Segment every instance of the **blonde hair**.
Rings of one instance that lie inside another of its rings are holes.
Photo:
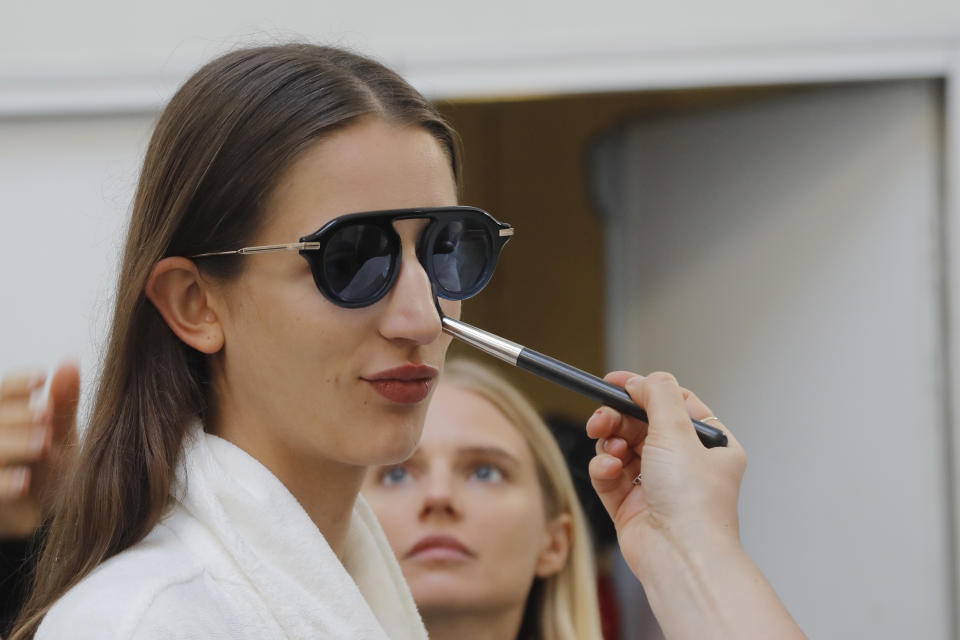
[[[489,402],[505,415],[525,439],[533,455],[547,517],[551,519],[561,514],[569,514],[573,522],[573,534],[568,559],[562,570],[547,578],[537,578],[528,598],[524,618],[525,631],[529,627],[537,640],[601,640],[601,631],[596,577],[591,542],[585,516],[579,503],[566,461],[555,439],[543,420],[527,399],[508,382],[490,369],[468,360],[452,360],[445,365],[442,382],[476,394]]]

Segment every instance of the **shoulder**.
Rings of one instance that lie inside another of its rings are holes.
[[[159,525],[140,543],[106,561],[61,597],[47,613],[36,635],[37,640],[71,637],[80,640],[99,638],[139,638],[236,637],[229,633],[224,634],[227,619],[221,590],[202,565],[183,549],[170,529]]]

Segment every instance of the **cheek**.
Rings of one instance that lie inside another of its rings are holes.
[[[443,332],[431,347],[435,348],[439,354],[437,361],[439,364],[441,372],[442,371],[448,349],[453,341],[453,337]]]
[[[409,496],[402,492],[385,491],[377,488],[363,490],[364,496],[372,508],[386,535],[392,547],[395,551],[404,545],[401,538],[409,532],[413,531],[416,524],[416,515],[415,506]]]
[[[462,306],[462,301],[456,301],[446,300],[441,298],[439,301],[440,307],[445,316],[459,320],[461,316]]]
[[[318,356],[336,355],[338,351],[349,352],[364,329],[363,314],[352,310],[348,318],[345,312],[328,301],[312,285],[308,286],[302,282],[293,282],[261,288],[251,293],[245,303],[248,312],[244,316],[243,330],[250,344],[259,349],[265,361],[291,365],[290,358],[301,357],[309,360]],[[317,360],[312,360],[314,367]]]
[[[529,559],[532,549],[539,550],[545,531],[545,516],[538,497],[533,497],[519,492],[515,494],[487,500],[487,506],[483,518],[486,530],[490,535],[486,539],[497,546],[502,555]]]

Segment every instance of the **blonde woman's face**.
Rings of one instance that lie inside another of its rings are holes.
[[[440,612],[467,609],[475,611],[522,608],[535,576],[547,576],[558,570],[553,547],[552,526],[548,525],[533,456],[523,436],[497,408],[480,396],[442,382],[429,406],[421,442],[412,457],[405,462],[371,469],[362,490],[379,518],[424,617]]]

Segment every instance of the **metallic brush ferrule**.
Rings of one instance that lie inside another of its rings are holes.
[[[523,347],[520,345],[462,322],[443,316],[442,321],[443,331],[491,355],[516,366]]]

